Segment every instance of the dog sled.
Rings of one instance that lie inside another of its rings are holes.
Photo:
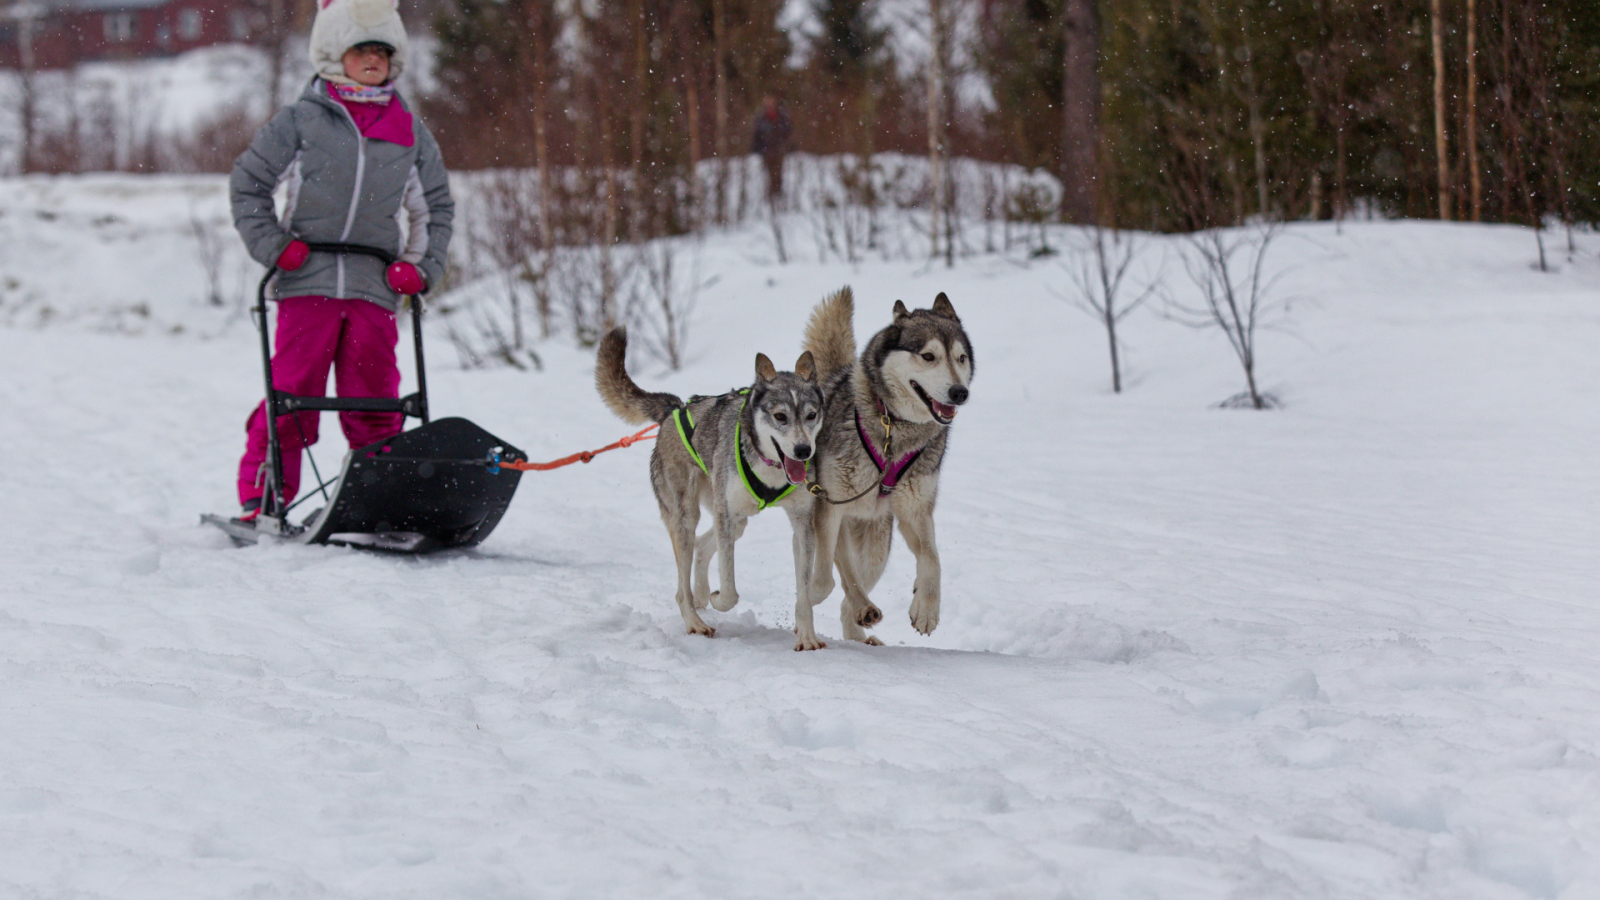
[[[204,514],[201,521],[220,528],[237,544],[277,543],[329,544],[406,553],[420,553],[476,545],[493,533],[513,498],[523,470],[544,467],[526,463],[523,452],[464,418],[430,419],[423,345],[423,305],[419,296],[410,297],[418,390],[399,399],[296,396],[274,389],[266,297],[275,268],[262,277],[254,310],[264,371],[268,449],[263,472],[265,487],[260,513],[254,521]],[[397,411],[421,424],[392,437],[348,452],[335,476],[324,481],[312,460],[312,473],[319,484],[293,503],[285,503],[278,418],[297,411]],[[346,244],[309,244],[312,252],[371,256],[391,265],[395,257],[377,248]],[[316,497],[324,502],[314,511],[295,522],[295,509]]]

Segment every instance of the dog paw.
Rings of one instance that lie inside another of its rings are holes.
[[[798,637],[794,649],[797,652],[816,650],[826,648],[827,644],[814,635],[809,638]]]
[[[909,617],[912,625],[916,631],[924,635],[931,634],[937,627],[939,623],[939,606],[937,601],[927,602],[919,596],[911,605]]]
[[[735,592],[730,591],[725,594],[721,590],[710,593],[709,600],[710,606],[720,612],[726,612],[734,608],[739,602],[739,595]]]
[[[882,622],[883,618],[882,611],[872,603],[868,602],[865,607],[859,610],[855,617],[856,623],[864,628],[871,628]]]
[[[884,646],[883,642],[878,638],[874,636],[868,636],[861,642],[869,646]]]

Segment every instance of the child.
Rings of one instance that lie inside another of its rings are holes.
[[[316,75],[298,100],[279,112],[258,134],[233,168],[229,189],[235,224],[255,260],[279,270],[272,287],[279,308],[272,371],[276,389],[298,396],[324,396],[331,365],[338,396],[397,398],[400,379],[394,352],[399,338],[395,312],[403,295],[422,294],[443,275],[454,210],[445,169],[434,137],[410,112],[392,84],[404,65],[408,42],[395,0],[322,0],[311,32],[310,55]],[[237,478],[242,520],[251,522],[261,513],[267,440],[264,403],[247,420],[248,440]],[[312,411],[280,416],[277,427],[281,446],[285,504],[298,493],[302,449],[317,441],[319,413]],[[398,434],[405,420],[400,412],[340,412],[342,431],[353,449]],[[349,243],[392,251],[398,261],[389,266],[369,256],[309,252],[308,243]],[[273,191],[287,181],[287,203],[280,216],[274,209]],[[398,220],[402,214],[410,221],[403,243]]]

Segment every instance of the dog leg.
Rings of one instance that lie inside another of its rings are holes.
[[[713,514],[713,530],[716,534],[719,571],[719,589],[710,596],[711,607],[722,612],[732,610],[740,600],[734,576],[735,568],[734,545],[739,535],[743,533],[744,519],[736,520],[728,506],[725,493],[719,491]]]
[[[696,565],[696,591],[700,590],[702,586],[708,591],[705,595],[711,606],[719,611],[729,611],[739,601],[736,589],[732,591],[732,601],[725,604],[721,599],[721,591],[709,591],[709,582],[708,573],[710,556],[716,555],[720,540],[714,527],[699,539],[711,547],[707,553],[707,558],[703,564],[697,556]],[[736,542],[742,538],[749,520],[747,517],[739,517],[731,541]],[[719,589],[722,584],[732,585],[731,578],[721,574],[719,569]]]
[[[834,587],[832,573],[839,534],[843,519],[842,513],[830,504],[818,502],[813,515],[813,530],[815,537],[815,556],[812,568],[810,599],[812,605],[820,604],[830,595]]]
[[[871,602],[865,591],[871,586],[860,576],[862,564],[871,565],[871,559],[862,560],[863,550],[860,533],[863,525],[876,524],[851,521],[842,529],[836,562],[845,596],[840,609],[844,638],[881,647],[882,642],[863,631],[882,621],[882,611]]]
[[[704,533],[698,536],[695,543],[694,572],[694,604],[697,609],[706,609],[711,593],[709,582],[709,572],[710,560],[715,554],[716,541],[714,529],[709,529]]]
[[[678,586],[676,600],[688,633],[712,637],[716,632],[702,620],[695,608],[691,583],[695,541],[695,527],[699,512],[696,506],[693,519],[678,515],[664,514],[672,544],[678,571]]]
[[[910,620],[916,630],[925,635],[930,634],[939,624],[941,597],[941,569],[935,541],[933,520],[930,509],[920,508],[911,515],[900,517],[900,531],[917,560],[913,600],[910,609]]]
[[[795,621],[796,651],[806,651],[824,648],[826,644],[818,638],[814,627],[813,603],[809,594],[811,579],[816,553],[816,541],[812,510],[789,510],[793,536],[792,542],[794,554],[796,591]]]

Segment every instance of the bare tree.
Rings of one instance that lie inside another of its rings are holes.
[[[1147,278],[1144,286],[1129,301],[1124,299],[1130,267],[1143,249],[1136,234],[1118,229],[1095,226],[1088,230],[1087,243],[1072,264],[1063,263],[1076,287],[1075,300],[1081,308],[1102,323],[1106,331],[1109,346],[1113,391],[1120,394],[1122,388],[1121,367],[1117,326],[1127,316],[1157,293],[1160,285],[1160,278]]]
[[[1067,0],[1062,20],[1064,32],[1062,112],[1063,116],[1063,150],[1061,159],[1062,197],[1062,220],[1072,223],[1087,224],[1097,219],[1099,162],[1099,109],[1100,95],[1098,65],[1100,44],[1098,6],[1095,0]]]
[[[473,234],[476,241],[503,279],[504,294],[509,321],[509,338],[506,344],[511,354],[520,354],[527,345],[522,299],[527,287],[532,287],[536,296],[547,294],[542,280],[548,267],[543,260],[550,250],[540,245],[541,206],[539,199],[530,195],[539,193],[523,171],[509,170],[492,175],[486,182],[483,194],[483,232]],[[538,303],[541,335],[547,337],[551,330],[548,303]]]
[[[927,0],[930,19],[929,33],[930,45],[927,120],[929,155],[929,174],[932,196],[930,223],[933,257],[941,254],[941,238],[947,267],[954,267],[954,243],[949,151],[946,130],[948,114],[948,84],[951,66],[952,19],[951,0]]]
[[[1470,187],[1471,221],[1482,222],[1483,194],[1482,176],[1478,153],[1478,84],[1477,61],[1477,19],[1476,0],[1466,0],[1466,123],[1464,140],[1467,146]]]
[[[283,77],[286,71],[285,62],[291,38],[305,11],[284,0],[253,0],[252,41],[267,55],[268,73],[265,87],[268,115],[274,114],[280,106]]]
[[[715,200],[716,206],[716,221],[719,225],[727,222],[729,165],[731,153],[729,115],[729,94],[727,77],[728,59],[728,47],[726,13],[726,0],[713,0],[713,45],[715,126],[715,149],[718,160],[717,167]]]
[[[670,241],[662,240],[647,243],[638,247],[636,273],[628,299],[625,320],[642,349],[675,371],[682,367],[690,323],[700,290],[698,258],[692,261],[688,278],[681,277],[676,270],[677,251]]]
[[[628,241],[639,244],[643,236],[643,213],[648,193],[644,181],[645,135],[649,97],[648,78],[650,73],[649,60],[649,27],[645,3],[641,0],[631,0],[629,19],[632,28],[633,54],[633,68],[628,84],[631,164],[629,170],[629,188],[631,202],[629,208]]]
[[[36,122],[37,88],[34,40],[39,18],[45,14],[44,6],[36,3],[22,2],[12,7],[6,14],[15,19],[18,65],[17,79],[18,91],[19,146],[18,159],[19,171],[25,174],[34,170],[36,152]]]
[[[1223,406],[1263,409],[1277,406],[1276,398],[1258,390],[1256,374],[1256,336],[1264,321],[1285,307],[1285,302],[1275,296],[1278,277],[1265,274],[1264,259],[1281,226],[1275,222],[1237,229],[1207,229],[1188,236],[1188,245],[1182,257],[1187,274],[1199,292],[1199,302],[1183,302],[1168,294],[1168,306],[1172,317],[1194,328],[1219,328],[1226,336],[1245,375],[1248,390],[1225,401]]]
[[[1446,123],[1445,86],[1445,66],[1443,52],[1443,29],[1441,0],[1431,0],[1431,40],[1434,75],[1433,88],[1433,106],[1437,163],[1438,201],[1439,219],[1451,220],[1451,191]]]
[[[205,277],[207,288],[207,302],[213,307],[223,307],[225,303],[222,292],[223,269],[226,252],[225,238],[220,231],[202,217],[191,201],[190,212],[190,229],[196,241],[197,257]]]

